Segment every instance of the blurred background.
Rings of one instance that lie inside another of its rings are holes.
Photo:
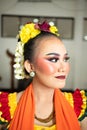
[[[71,90],[75,90],[76,88],[83,89],[87,90],[87,0],[0,0],[0,90],[11,90],[18,89],[18,87],[22,88],[25,84],[24,85],[24,81],[19,81],[14,78],[14,72],[13,68],[14,60],[14,55],[17,42],[16,36],[18,32],[20,25],[38,18],[39,21],[42,21],[46,19],[48,21],[52,21],[58,26],[59,30],[59,32],[67,49],[70,56],[70,58],[71,70],[67,80],[66,87],[63,89]]]

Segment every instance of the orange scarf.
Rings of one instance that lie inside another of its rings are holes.
[[[32,83],[24,92],[24,93],[21,98],[18,105],[13,118],[11,122],[9,130],[34,130],[34,110],[35,112],[34,96],[32,87]],[[54,103],[55,107],[56,121],[57,130],[80,130],[80,126],[79,125],[78,120],[73,109],[70,105],[66,100],[64,96],[60,90],[58,89],[56,89],[54,95]]]

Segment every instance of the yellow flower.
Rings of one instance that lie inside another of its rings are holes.
[[[35,28],[35,24],[34,23],[30,23],[28,24],[27,24],[24,26],[22,28],[19,35],[20,38],[22,43],[26,43],[29,39],[33,38],[39,34],[40,32],[40,30],[36,29]]]
[[[26,78],[27,75],[25,73],[23,63],[24,65],[24,54],[23,56],[24,48],[24,44],[25,44],[31,39],[35,37],[39,34],[41,33],[41,31],[49,32],[53,33],[58,36],[59,36],[58,31],[58,30],[55,25],[51,22],[49,25],[45,20],[42,24],[38,23],[31,23],[33,22],[28,23],[21,27],[21,28],[18,35],[17,36],[18,40],[18,44],[15,52],[15,62],[14,66],[15,70],[15,78],[19,79],[23,79]]]
[[[2,117],[2,112],[0,110],[0,121],[3,122],[9,122]]]
[[[80,117],[83,116],[85,112],[86,108],[86,98],[85,91],[83,90],[80,91],[82,98],[83,104],[81,106],[81,110],[80,114],[78,118],[82,118]]]
[[[73,101],[74,103],[72,93],[64,92],[64,94],[66,98],[72,107],[74,107],[74,104]]]
[[[12,118],[14,114],[14,112],[17,106],[17,101],[16,96],[17,98],[17,93],[16,92],[14,93],[10,93],[8,97],[9,103],[8,103],[10,107],[10,111],[11,117]]]
[[[56,26],[50,26],[50,32],[56,34],[58,36],[59,36],[58,32],[58,28],[57,30]]]

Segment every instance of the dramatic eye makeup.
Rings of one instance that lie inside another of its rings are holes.
[[[65,56],[67,57],[64,57],[64,61],[66,62],[69,61],[70,57],[69,56]]]
[[[48,53],[47,55],[46,53],[47,59],[47,60],[55,63],[56,62],[59,60],[59,54],[57,53]]]
[[[48,56],[47,59],[48,60],[55,63],[56,62],[60,59],[60,54],[56,53],[49,53],[45,55]],[[71,58],[69,57],[67,52],[64,56],[63,61],[66,62]]]
[[[67,52],[64,56],[63,62],[64,60],[64,62],[68,62],[70,58],[68,55],[68,54]]]
[[[56,62],[60,59],[54,56],[46,59],[50,60],[48,61],[54,62]]]

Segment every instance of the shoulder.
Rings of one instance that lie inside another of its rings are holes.
[[[18,92],[16,96],[17,102],[18,103],[24,91],[20,91],[22,92]]]
[[[81,130],[87,130],[87,117],[86,117],[80,122]]]

